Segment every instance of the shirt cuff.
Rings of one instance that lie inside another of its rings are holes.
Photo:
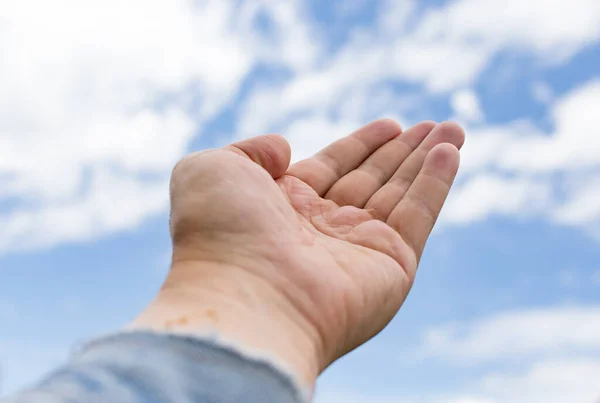
[[[121,333],[94,340],[77,349],[68,364],[45,379],[40,385],[8,402],[42,401],[55,402],[117,402],[121,403],[146,402],[173,402],[274,403],[304,403],[308,400],[291,378],[268,362],[246,357],[231,348],[220,345],[213,340],[207,340],[196,337],[139,331]]]

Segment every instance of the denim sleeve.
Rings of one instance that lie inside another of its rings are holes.
[[[3,403],[164,403],[170,402],[195,403],[302,403],[304,398],[291,379],[267,363],[248,359],[232,350],[219,346],[210,341],[187,337],[141,333],[126,333],[104,338],[89,344],[74,355],[68,364],[51,374],[35,387],[1,401]]]

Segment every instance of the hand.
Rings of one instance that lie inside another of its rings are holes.
[[[457,172],[464,133],[457,124],[424,122],[403,132],[394,121],[383,120],[372,123],[325,148],[313,157],[290,166],[290,148],[284,137],[269,135],[245,140],[223,148],[196,153],[186,157],[174,168],[171,184],[171,233],[173,241],[173,261],[171,271],[156,301],[134,322],[133,327],[192,333],[206,333],[214,330],[225,340],[244,344],[248,348],[278,356],[309,385],[333,361],[370,339],[385,327],[399,309],[411,288],[423,249]]]

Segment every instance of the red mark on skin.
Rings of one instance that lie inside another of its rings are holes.
[[[206,316],[210,318],[213,322],[214,323],[218,323],[219,321],[219,316],[216,310],[214,309],[208,309],[206,312]]]
[[[183,326],[189,323],[189,319],[184,316],[173,320],[169,320],[165,322],[165,326],[167,329],[171,329],[174,327],[179,326]]]
[[[167,329],[172,329],[176,327],[180,327],[185,326],[190,324],[190,318],[186,316],[182,316],[175,319],[165,321],[163,326]],[[211,308],[201,314],[200,316],[209,318],[209,320],[215,324],[219,322],[219,317],[218,313],[215,309]]]

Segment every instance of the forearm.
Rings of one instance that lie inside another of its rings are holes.
[[[91,403],[95,402],[136,403],[180,402],[199,403],[303,403],[310,400],[315,381],[323,365],[319,345],[307,326],[272,288],[233,266],[187,263],[173,267],[167,280],[156,298],[124,332],[89,344],[71,358],[69,363],[53,373],[35,387],[0,403]]]
[[[267,360],[291,376],[309,396],[312,392],[317,378],[326,365],[319,333],[286,299],[277,289],[261,280],[249,270],[230,265],[192,261],[175,264],[155,300],[127,328],[131,330],[149,330],[161,333],[189,335],[202,338],[216,337],[221,345],[233,347],[247,357]],[[262,261],[258,266],[263,267]]]
[[[179,402],[202,403],[216,402],[231,403],[302,403],[304,398],[291,379],[268,363],[246,358],[235,351],[218,345],[210,341],[197,338],[145,332],[131,332],[104,338],[91,343],[75,354],[68,364],[54,372],[34,388],[0,402],[5,403],[33,403],[37,402],[60,403],[90,403],[99,402],[138,403]]]
[[[189,263],[174,264],[167,280],[155,300],[120,334],[93,342],[74,355],[68,364],[56,371],[35,387],[0,403],[92,403],[96,402],[135,403],[181,402],[198,403],[304,403],[310,400],[316,378],[325,365],[317,333],[286,301],[276,289],[235,266],[211,263]]]

